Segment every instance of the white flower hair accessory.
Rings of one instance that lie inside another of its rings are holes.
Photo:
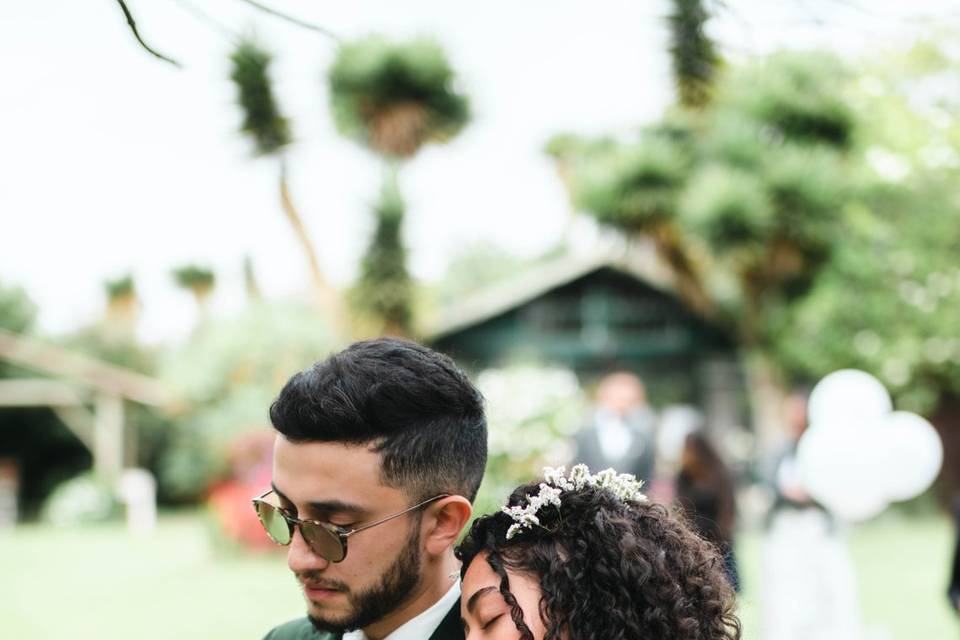
[[[643,484],[634,475],[625,473],[619,474],[610,467],[592,476],[587,465],[579,464],[573,467],[568,476],[564,467],[545,467],[543,471],[544,482],[539,484],[539,492],[535,495],[527,495],[528,501],[527,506],[504,506],[500,510],[515,521],[507,530],[506,539],[510,540],[524,529],[531,529],[535,526],[541,526],[537,513],[546,505],[554,505],[559,511],[562,491],[579,491],[588,486],[611,491],[620,500],[626,502],[646,502],[647,498],[640,490]]]

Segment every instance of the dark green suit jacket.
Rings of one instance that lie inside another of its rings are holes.
[[[264,640],[340,640],[341,635],[317,631],[308,619],[304,617],[281,625],[273,629],[265,636]],[[459,599],[444,618],[431,636],[427,640],[464,640],[463,628],[460,619],[460,603]]]

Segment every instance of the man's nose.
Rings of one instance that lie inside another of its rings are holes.
[[[299,527],[295,527],[291,541],[288,550],[288,566],[292,572],[297,573],[308,571],[316,571],[326,569],[330,562],[314,552],[305,541],[300,531]]]

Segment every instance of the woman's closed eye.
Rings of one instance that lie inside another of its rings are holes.
[[[505,615],[504,613],[499,613],[485,620],[481,618],[480,623],[480,631],[486,631],[491,627]]]

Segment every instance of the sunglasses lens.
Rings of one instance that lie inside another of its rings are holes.
[[[291,540],[291,526],[276,507],[262,501],[256,503],[256,510],[261,522],[269,537],[275,542],[281,545],[289,544]]]
[[[331,562],[340,562],[345,556],[345,550],[338,536],[320,525],[309,523],[304,523],[300,525],[301,534],[313,552]]]

